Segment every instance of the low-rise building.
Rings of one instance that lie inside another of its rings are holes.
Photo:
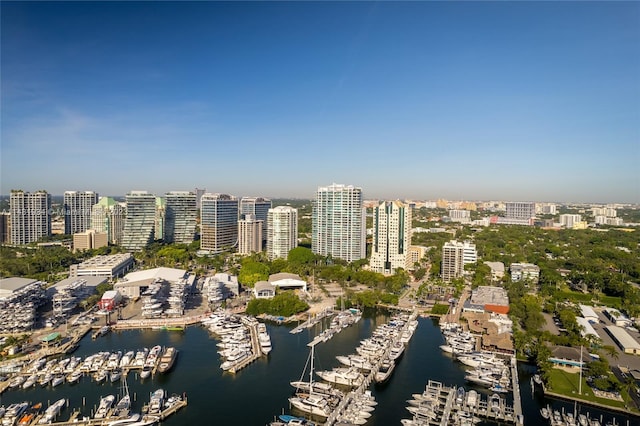
[[[283,288],[292,289],[298,288],[306,292],[307,290],[307,283],[298,276],[299,275],[288,273],[278,273],[269,276],[268,282],[275,287]]]
[[[490,267],[491,271],[491,280],[494,281],[500,281],[503,279],[505,272],[505,267],[503,263],[501,262],[493,262],[485,261],[484,264]]]
[[[463,308],[463,312],[493,312],[501,314],[507,314],[509,311],[509,299],[506,291],[504,288],[492,286],[481,286],[472,291],[471,297],[465,301]]]
[[[276,287],[270,283],[266,281],[259,281],[255,283],[253,291],[255,297],[259,299],[266,299],[274,297],[276,291]]]
[[[514,263],[510,265],[511,281],[513,282],[526,281],[530,283],[537,284],[539,279],[540,269],[537,265],[532,264],[528,263]]]
[[[562,346],[555,346],[550,348],[551,352],[551,356],[549,357],[549,361],[554,364],[562,367],[579,369],[587,365],[585,364],[592,359],[585,347],[578,348]]]
[[[163,267],[133,272],[129,273],[116,283],[114,285],[114,289],[119,291],[122,295],[134,299],[140,297],[141,293],[148,288],[151,284],[163,281],[170,284],[179,282],[186,280],[193,281],[194,276],[190,277],[186,270]]]
[[[98,255],[79,264],[70,265],[70,277],[97,276],[103,276],[112,279],[123,275],[134,266],[134,259],[131,253],[121,253],[123,254],[105,255]]]
[[[623,327],[631,326],[633,324],[631,320],[625,315],[616,309],[612,308],[605,308],[603,312],[607,318],[613,322],[616,326]]]
[[[640,343],[622,328],[618,326],[613,325],[609,325],[604,328],[624,353],[633,354],[640,354]]]
[[[583,318],[592,323],[598,323],[599,319],[598,315],[591,306],[585,305],[580,304],[579,306]]]
[[[600,337],[597,332],[593,327],[590,320],[587,319],[583,317],[576,317],[576,319],[577,323],[581,326],[581,330],[580,331],[582,337],[585,337],[589,335],[599,338],[601,338]]]

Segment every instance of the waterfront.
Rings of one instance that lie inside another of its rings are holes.
[[[284,410],[289,413],[287,397],[294,391],[288,382],[300,379],[310,350],[306,345],[320,329],[321,325],[298,334],[289,334],[292,326],[267,325],[273,344],[273,350],[268,357],[262,357],[236,374],[222,372],[216,348],[216,342],[206,329],[198,326],[189,327],[183,333],[158,330],[133,330],[111,333],[94,341],[87,335],[74,355],[83,357],[102,350],[126,350],[157,345],[178,347],[180,353],[173,369],[168,375],[157,375],[152,379],[141,380],[134,372],[130,373],[127,380],[134,403],[134,410],[138,410],[149,400],[149,393],[160,387],[170,393],[187,394],[189,405],[162,423],[168,425],[225,424],[264,425]],[[465,372],[462,365],[440,351],[439,346],[444,341],[435,321],[427,318],[420,318],[417,330],[389,381],[385,385],[370,387],[379,403],[368,424],[378,426],[399,425],[402,418],[411,418],[405,407],[412,394],[421,392],[429,379],[449,385],[470,387],[464,381]],[[18,401],[42,402],[46,405],[62,397],[68,397],[71,409],[83,409],[83,415],[89,415],[101,396],[119,391],[119,383],[98,385],[85,376],[80,384],[75,385],[7,391],[0,398],[3,405]],[[362,320],[356,324],[343,330],[328,341],[316,346],[315,359],[316,370],[329,369],[338,365],[335,355],[351,354],[362,338],[368,337],[375,328],[389,319],[385,314],[366,312]],[[554,408],[573,411],[573,403],[543,399],[539,393],[532,396],[530,384],[531,369],[526,366],[519,366],[525,426],[546,424],[539,413],[539,408],[549,403]],[[578,410],[599,417],[602,413],[605,423],[612,415],[577,405]],[[636,424],[616,413],[615,418],[622,424]],[[61,418],[67,419],[71,411],[67,409]]]

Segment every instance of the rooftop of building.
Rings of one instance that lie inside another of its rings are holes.
[[[182,269],[162,267],[155,268],[133,272],[126,275],[118,284],[136,283],[137,282],[148,281],[150,282],[157,279],[160,279],[171,282],[176,282],[186,277],[187,271]]]
[[[605,326],[605,328],[609,334],[613,336],[624,349],[640,349],[640,343],[630,335],[627,331],[622,328],[618,326],[612,325],[608,325],[610,326]]]
[[[34,279],[28,278],[15,277],[11,277],[0,280],[0,290],[2,290],[14,292],[19,290],[29,285],[38,281]]]
[[[129,259],[133,260],[133,257],[131,253],[119,253],[121,254],[105,255],[99,255],[84,261],[78,265],[78,269],[108,268],[112,268],[117,266],[123,262],[129,261]]]
[[[501,262],[493,262],[485,261],[484,264],[488,265],[491,269],[492,271],[499,272],[503,272],[505,271],[505,267],[503,263]]]
[[[498,305],[509,306],[509,299],[506,291],[504,288],[492,286],[481,286],[472,291],[470,303],[474,305]]]

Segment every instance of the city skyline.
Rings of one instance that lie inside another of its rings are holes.
[[[2,51],[2,129],[0,194],[7,195],[11,189],[46,190],[55,196],[69,190],[93,190],[100,194],[121,196],[139,188],[161,196],[172,190],[207,188],[208,192],[260,197],[313,199],[316,187],[336,183],[361,187],[365,199],[430,199],[608,203],[640,203],[640,29],[637,25],[640,4],[633,2],[481,2],[373,2],[179,3],[3,2],[1,19]]]

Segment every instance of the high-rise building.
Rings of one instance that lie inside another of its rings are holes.
[[[189,244],[194,241],[196,225],[196,204],[197,198],[195,193],[186,191],[174,191],[166,194],[165,218],[164,235],[164,241],[168,243],[176,243]]]
[[[363,202],[362,189],[351,185],[333,184],[326,187],[318,187],[312,213],[312,252],[324,256],[330,256],[352,262],[366,257],[366,236],[365,213]]]
[[[209,193],[205,193],[201,199],[201,209],[200,214],[201,238],[200,242],[201,250],[213,253],[219,253],[223,251],[228,250],[236,246],[238,241],[238,201],[236,197],[227,194]]]
[[[98,232],[103,232],[107,234],[109,243],[119,245],[121,245],[126,215],[126,205],[110,197],[101,197],[99,201],[92,207],[91,220],[90,228]]]
[[[5,244],[11,242],[11,217],[9,212],[0,212],[0,244]]]
[[[98,201],[98,193],[91,191],[65,191],[63,198],[64,220],[64,233],[69,235],[83,232],[91,227],[91,212],[92,208]]]
[[[464,265],[478,262],[477,261],[477,252],[475,244],[474,244],[469,241],[460,242],[453,240],[444,244],[442,253],[441,276],[444,281],[448,282],[463,275],[464,271]]]
[[[31,193],[20,190],[12,190],[10,196],[11,232],[11,244],[29,244],[51,234],[51,196],[47,192],[42,190]]]
[[[249,214],[241,215],[243,217],[238,222],[238,253],[242,255],[247,255],[253,253],[262,251],[262,227],[263,221],[256,219],[255,215]]]
[[[201,197],[206,193],[206,189],[202,189],[197,188],[196,187],[194,192],[196,196],[196,208],[198,211],[201,207]]]
[[[166,203],[166,199],[163,197],[156,197],[155,203],[156,205],[155,215],[154,232],[154,240],[161,240],[164,238],[165,230]]]
[[[383,202],[373,210],[373,240],[370,266],[373,271],[386,274],[392,274],[397,268],[409,269],[410,265],[409,248],[411,244],[411,233],[412,209],[407,205],[399,201]]]
[[[515,219],[528,220],[535,217],[536,213],[535,204],[534,202],[506,202],[506,213],[505,217],[511,219]]]
[[[289,206],[279,206],[268,210],[267,219],[268,224],[267,229],[267,254],[269,259],[282,258],[286,259],[290,250],[297,247],[298,233],[298,210]]]
[[[156,196],[145,191],[132,191],[126,195],[126,204],[127,212],[121,245],[126,249],[134,251],[140,250],[145,247],[153,241],[155,234],[156,210]]]
[[[270,199],[259,197],[244,197],[240,200],[239,215],[245,215],[250,214],[255,216],[256,220],[262,220],[262,234],[263,242],[266,241],[267,235],[267,226],[268,222],[267,218],[268,212],[272,205],[272,203]]]

